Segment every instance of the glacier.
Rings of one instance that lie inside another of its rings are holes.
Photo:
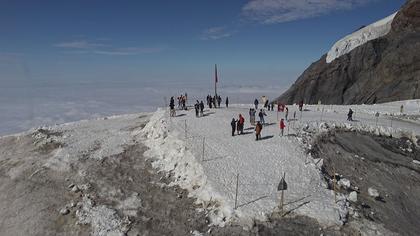
[[[326,61],[328,63],[330,63],[336,59],[348,53],[354,49],[366,43],[367,42],[383,36],[389,33],[391,29],[391,25],[395,16],[399,12],[395,12],[395,13],[387,17],[372,24],[362,28],[349,35],[341,39],[334,44],[327,54]]]

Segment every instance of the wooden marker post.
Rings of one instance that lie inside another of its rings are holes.
[[[184,120],[184,128],[185,136],[185,140],[187,140],[187,120]]]
[[[206,160],[205,159],[205,137],[203,137],[202,150],[202,161]]]
[[[333,186],[334,196],[334,200],[335,204],[337,202],[336,197],[336,175],[335,168],[333,168]]]
[[[236,210],[238,206],[237,203],[238,195],[239,179],[239,172],[236,177],[236,185],[235,196],[235,200],[234,209]]]
[[[279,207],[282,215],[283,215],[284,199],[284,191],[287,190],[287,184],[285,180],[285,174],[284,172],[283,176],[280,181],[277,189],[279,191],[281,191],[281,195]]]

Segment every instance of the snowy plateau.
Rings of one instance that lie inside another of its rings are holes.
[[[249,122],[248,112],[251,105],[233,105],[229,108],[205,109],[204,117],[196,117],[193,108],[187,111],[177,110],[177,117],[170,117],[167,109],[159,109],[153,113],[149,113],[116,116],[37,128],[18,134],[1,137],[1,164],[5,169],[4,192],[9,180],[17,181],[22,178],[34,181],[47,173],[54,173],[55,178],[67,178],[61,185],[73,197],[59,196],[46,205],[65,197],[62,203],[56,202],[56,214],[62,217],[74,217],[77,224],[91,226],[90,232],[94,235],[122,235],[130,230],[133,218],[146,208],[146,192],[120,190],[119,181],[138,185],[135,179],[138,175],[126,176],[136,166],[126,162],[127,167],[114,173],[112,169],[99,174],[92,163],[123,162],[127,157],[134,161],[142,156],[132,154],[129,147],[140,143],[146,146],[145,157],[151,161],[153,167],[171,180],[158,186],[176,186],[185,190],[194,201],[198,212],[205,212],[209,220],[207,224],[216,227],[237,224],[249,229],[257,221],[266,221],[269,215],[280,211],[285,214],[306,216],[316,220],[323,227],[339,227],[347,222],[349,214],[355,211],[349,205],[355,198],[344,192],[332,191],[322,173],[323,159],[311,157],[312,141],[315,137],[336,129],[364,132],[379,136],[403,137],[417,145],[420,132],[420,122],[416,115],[420,108],[418,99],[384,104],[343,106],[333,105],[307,105],[302,113],[296,105],[289,106],[289,115],[284,136],[280,135],[278,124],[279,118],[285,118],[282,112],[268,111],[261,141],[255,141],[254,128]],[[244,115],[246,120],[244,134],[231,136],[229,122],[239,114]],[[284,209],[280,209],[280,192],[276,189],[283,175],[289,187],[284,192]],[[349,107],[355,111],[354,122],[344,121]],[[353,188],[353,182],[343,178],[340,182],[347,189]],[[410,160],[414,168],[418,168],[415,160]],[[35,145],[37,152],[31,150],[30,145]],[[109,179],[101,179],[108,174],[113,176]],[[408,148],[403,151],[409,153],[414,151]],[[7,210],[4,216],[14,212]],[[401,104],[405,110],[401,114]],[[104,196],[107,200],[100,200]]]

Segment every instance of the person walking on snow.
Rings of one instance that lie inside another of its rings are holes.
[[[202,100],[199,105],[200,105],[200,116],[203,116],[204,112],[203,114],[204,108],[204,104]]]
[[[261,134],[262,128],[263,128],[261,123],[259,122],[258,121],[255,128],[256,140],[257,141],[261,139]]]
[[[218,106],[220,109],[220,106],[222,99],[220,95],[217,97]]]
[[[258,115],[261,123],[262,125],[266,125],[265,124],[264,116],[266,116],[266,113],[262,110],[264,109],[260,109],[260,111]]]
[[[285,118],[287,122],[288,120],[288,115],[289,111],[287,106],[285,109]]]
[[[237,126],[236,122],[237,122],[233,117],[231,123],[232,132],[232,136],[234,136],[236,128],[236,124]]]
[[[258,110],[258,103],[259,105],[258,99],[256,99],[254,100],[255,110]]]
[[[286,126],[285,127],[284,119],[281,119],[280,124],[281,136],[285,135],[284,134],[284,130]]]
[[[226,102],[225,100],[226,108],[228,108],[229,102],[229,100],[227,96],[226,98]]]
[[[217,108],[217,102],[218,104],[217,99],[216,94],[213,98],[213,102],[214,108]]]
[[[243,116],[240,114],[239,113],[238,128],[238,134],[243,134],[244,124],[245,120]]]
[[[194,105],[196,117],[199,117],[199,104],[198,100],[197,100],[195,105]]]
[[[299,111],[303,111],[303,101],[302,99],[299,103]]]
[[[252,108],[251,107],[249,111],[250,123],[251,125],[255,125],[255,117],[256,111]]]
[[[350,108],[348,113],[347,116],[348,116],[347,119],[349,121],[353,121],[352,115],[353,117],[353,112],[351,108]]]
[[[174,99],[175,98],[171,97],[170,102],[170,116],[173,117],[175,116],[175,108]]]

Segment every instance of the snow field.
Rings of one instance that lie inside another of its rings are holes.
[[[157,167],[167,171],[173,171],[180,181],[176,180],[181,186],[190,190],[197,184],[202,188],[194,190],[190,193],[201,201],[217,200],[220,205],[218,215],[213,217],[213,224],[223,224],[229,220],[236,220],[246,223],[252,223],[253,219],[266,220],[266,215],[278,210],[279,202],[279,193],[277,189],[277,185],[285,171],[288,188],[285,193],[285,211],[309,216],[316,219],[325,225],[333,225],[340,224],[339,207],[334,201],[333,192],[327,189],[318,169],[312,162],[308,162],[300,143],[296,138],[284,137],[279,137],[279,130],[274,111],[268,114],[266,121],[270,124],[263,128],[261,141],[256,142],[253,128],[249,129],[250,125],[246,114],[247,110],[239,108],[215,109],[206,111],[207,116],[196,118],[193,110],[188,112],[178,111],[179,117],[169,118],[163,110],[156,112],[144,131],[147,138],[146,143],[151,149],[150,155],[157,159]],[[233,117],[237,118],[239,113],[244,114],[246,121],[245,134],[233,137],[230,132],[230,122]],[[237,208],[235,210],[236,177],[239,173]],[[202,137],[205,137],[205,154],[203,160],[202,151]],[[187,124],[187,138],[185,142],[185,120]],[[185,162],[189,164],[186,168],[178,166],[185,166]]]
[[[340,225],[346,213],[348,204],[345,196],[337,196],[338,201],[334,204],[334,196],[322,179],[319,169],[322,163],[305,154],[305,148],[310,148],[309,144],[304,145],[305,136],[315,135],[333,128],[364,131],[376,134],[398,137],[405,136],[415,141],[420,132],[420,123],[403,119],[405,115],[419,115],[419,99],[374,105],[354,105],[348,106],[326,105],[306,105],[303,113],[297,112],[297,106],[289,105],[289,119],[293,118],[294,111],[296,111],[296,120],[287,122],[285,133],[291,136],[279,137],[277,112],[267,111],[266,123],[270,124],[263,128],[261,141],[255,141],[254,129],[249,123],[248,110],[252,105],[234,105],[228,109],[205,109],[205,117],[195,118],[195,111],[177,111],[177,117],[169,118],[168,111],[160,110],[154,114],[150,122],[142,132],[150,149],[149,155],[155,159],[155,167],[172,172],[176,179],[174,183],[189,190],[192,196],[197,197],[199,202],[205,204],[210,201],[216,201],[211,217],[213,224],[223,225],[228,221],[238,221],[250,224],[253,219],[265,220],[266,215],[278,210],[279,200],[278,184],[285,171],[289,189],[285,191],[285,211],[309,216],[314,218],[324,225]],[[232,118],[237,119],[240,112],[245,118],[245,134],[231,137],[230,122]],[[354,122],[346,121],[348,108],[354,109]],[[400,111],[401,104],[404,105],[404,116]],[[236,209],[235,205],[236,191],[238,191]],[[279,113],[279,118],[284,118],[284,113]],[[374,116],[378,112],[380,117]],[[238,188],[235,187],[238,179]]]

